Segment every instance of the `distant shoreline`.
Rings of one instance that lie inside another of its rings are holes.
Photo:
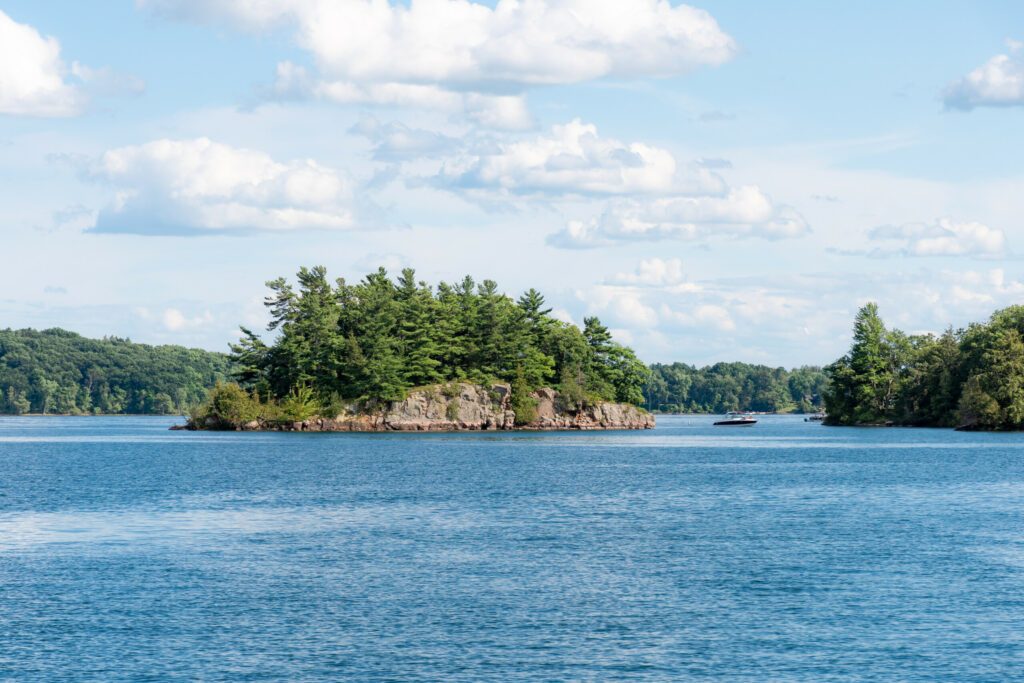
[[[178,418],[187,419],[188,415],[165,415],[146,413],[111,413],[89,414],[57,413],[25,413],[21,414],[7,413],[0,413],[0,418],[23,417],[41,418],[42,417],[68,417],[87,418],[110,417],[138,417],[171,418]]]

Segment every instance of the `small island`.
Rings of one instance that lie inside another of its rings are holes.
[[[240,341],[230,348],[237,382],[218,384],[181,428],[199,430],[356,431],[555,430],[647,429],[655,427],[654,417],[642,407],[650,370],[629,348],[617,343],[597,317],[586,317],[583,329],[553,317],[541,294],[532,288],[515,300],[499,292],[495,281],[466,278],[455,284],[441,282],[436,288],[416,279],[413,269],[406,269],[393,281],[382,268],[352,285],[341,279],[330,282],[324,267],[301,268],[295,286],[282,277],[268,283],[269,332],[277,333],[271,344],[249,329],[242,328]]]

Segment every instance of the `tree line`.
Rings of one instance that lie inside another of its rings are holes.
[[[813,412],[820,409],[827,380],[823,371],[816,367],[803,367],[792,370],[736,362],[716,364],[701,368],[683,363],[657,364],[651,366],[652,376],[644,392],[648,410],[671,413],[722,413],[741,410],[763,412]]]
[[[35,413],[74,414],[183,414],[204,401],[210,387],[230,377],[230,359],[224,354],[175,346],[149,346],[114,337],[95,340],[62,329],[34,330],[29,329],[17,330],[0,330],[0,413],[13,414]]]
[[[502,382],[511,384],[513,402],[526,409],[530,392],[544,386],[558,389],[568,402],[615,401],[642,405],[650,371],[629,348],[615,342],[607,328],[595,316],[584,319],[584,328],[553,318],[543,296],[532,288],[514,300],[500,292],[494,280],[477,281],[468,276],[455,283],[439,282],[436,287],[417,279],[413,269],[405,269],[393,280],[383,267],[353,284],[342,279],[330,280],[324,267],[300,268],[294,284],[283,277],[270,281],[265,302],[270,315],[268,331],[277,334],[270,344],[259,334],[243,327],[240,341],[230,347],[240,385],[256,396],[274,401],[295,400],[304,392],[321,405],[340,399],[374,404],[402,399],[411,388],[461,381],[483,384]]]
[[[948,329],[941,335],[908,335],[897,329],[888,329],[881,318],[876,304],[870,303],[860,309],[855,319],[852,345],[848,353],[825,369],[832,383],[826,395],[828,423],[844,425],[873,424],[892,424],[922,426],[961,426],[974,429],[1017,430],[1024,428],[1024,306],[1012,306],[994,313],[988,322],[971,324],[965,329]]]

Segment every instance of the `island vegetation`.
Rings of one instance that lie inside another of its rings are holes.
[[[150,346],[115,337],[89,339],[63,329],[33,330],[29,329],[17,330],[0,330],[0,414],[184,414],[205,401],[209,388],[231,377],[231,363],[226,354],[174,346]]]
[[[908,335],[897,329],[888,329],[881,318],[876,304],[870,303],[860,309],[855,319],[852,345],[848,353],[825,369],[831,384],[826,393],[827,425],[869,425],[888,424],[914,426],[956,427],[985,430],[1019,430],[1024,428],[1024,306],[1014,306],[995,312],[987,323],[973,323],[965,329],[948,329],[940,335]]]
[[[644,391],[646,407],[653,412],[676,413],[710,413],[719,414],[731,411],[750,411],[775,413],[814,412],[821,409],[828,379],[820,367],[803,367],[791,370],[735,362],[716,364],[701,368],[683,363],[655,364],[651,366],[652,376]]]
[[[240,340],[230,348],[236,368],[237,385],[223,385],[214,390],[209,401],[193,416],[192,423],[296,422],[315,415],[336,414],[356,402],[365,413],[402,401],[414,389],[440,387],[508,385],[517,423],[529,422],[537,407],[537,389],[555,388],[562,404],[574,410],[606,401],[641,406],[650,371],[629,348],[616,342],[597,317],[586,317],[583,328],[554,318],[542,295],[532,288],[514,300],[500,292],[494,280],[477,281],[468,276],[456,283],[441,282],[435,287],[417,279],[414,270],[405,268],[395,280],[382,268],[353,284],[340,279],[331,282],[324,267],[301,268],[294,284],[282,277],[267,283],[270,292],[265,301],[270,317],[268,331],[275,334],[272,343],[245,327]]]

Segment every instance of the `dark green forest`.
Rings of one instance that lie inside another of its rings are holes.
[[[1024,306],[1014,306],[995,312],[987,323],[976,323],[959,330],[949,329],[941,335],[911,335],[886,327],[875,304],[871,303],[861,309],[855,318],[853,343],[849,352],[826,369],[832,383],[826,395],[828,423],[840,425],[891,424],[917,426],[960,426],[973,429],[1000,430],[1019,430],[1024,428]]]
[[[230,376],[230,361],[226,355],[176,346],[150,346],[112,337],[99,340],[89,339],[61,329],[35,330],[0,330],[0,413],[119,414],[183,414],[205,399],[209,388]]]
[[[383,268],[352,284],[340,279],[331,282],[324,267],[301,268],[294,285],[283,277],[266,283],[270,291],[265,302],[271,316],[268,331],[277,334],[269,345],[261,335],[245,328],[231,355],[239,370],[238,383],[259,397],[276,401],[306,395],[321,405],[339,399],[375,403],[402,399],[411,388],[457,381],[477,383],[506,382],[512,385],[512,400],[523,409],[531,390],[546,386],[557,388],[570,403],[606,400],[642,404],[650,371],[628,348],[613,341],[608,329],[596,318],[585,318],[584,329],[552,318],[542,295],[532,288],[514,300],[500,292],[494,280],[477,281],[468,276],[456,283],[441,282],[435,287],[416,279],[414,270],[406,269],[393,280]]]
[[[645,390],[646,407],[652,411],[675,413],[723,413],[735,410],[766,412],[812,412],[820,409],[827,380],[823,371],[816,367],[804,367],[792,370],[742,363],[720,363],[700,369],[684,363],[652,364],[652,377]]]

